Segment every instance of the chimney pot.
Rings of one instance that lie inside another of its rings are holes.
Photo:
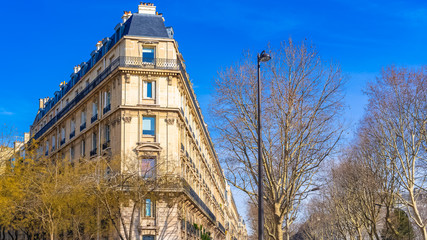
[[[39,109],[43,109],[44,105],[44,99],[39,99]]]
[[[127,12],[128,11],[124,11],[124,13],[122,17],[123,21],[123,23],[127,21],[132,15],[131,11]]]
[[[102,46],[103,44],[102,45],[102,41],[98,41],[96,45],[98,51]]]
[[[156,6],[152,3],[146,3],[142,2],[141,5],[138,6],[138,13],[143,14],[157,15],[156,14]]]

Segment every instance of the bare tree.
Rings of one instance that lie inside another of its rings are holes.
[[[273,214],[273,227],[265,226],[267,239],[283,239],[284,234],[289,239],[290,226],[295,220],[301,203],[313,188],[315,176],[321,163],[331,155],[341,137],[342,129],[338,121],[343,109],[343,77],[339,66],[322,61],[314,46],[303,42],[295,44],[291,40],[282,42],[279,49],[269,49],[272,59],[264,69],[262,94],[263,114],[263,156],[261,160],[265,173],[263,181],[265,188],[265,204],[270,207]],[[255,58],[248,53],[240,63],[221,72],[215,82],[215,92],[212,106],[216,129],[218,133],[218,143],[226,166],[228,181],[234,186],[246,193],[255,204],[257,195],[257,121],[256,116],[257,102]]]
[[[373,82],[368,87],[366,92],[369,98],[369,102],[366,114],[370,117],[367,123],[373,134],[377,140],[377,147],[382,150],[382,156],[384,160],[390,163],[390,167],[396,174],[399,185],[399,192],[395,193],[398,199],[406,208],[408,213],[418,227],[424,239],[427,239],[426,220],[426,216],[423,216],[420,211],[420,201],[426,194],[425,186],[426,174],[426,139],[425,132],[427,121],[427,73],[424,67],[416,69],[402,68],[392,66],[383,70],[381,75]]]

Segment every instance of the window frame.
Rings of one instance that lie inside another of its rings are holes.
[[[92,136],[90,137],[92,137],[91,141],[92,139],[91,143],[92,141],[92,146],[91,150],[93,151],[97,149],[97,143],[98,145],[97,140],[97,134],[96,132],[92,132]]]
[[[142,49],[141,55],[141,59],[143,64],[153,64],[155,63],[156,55],[156,47],[154,46],[143,46]],[[144,52],[147,48],[148,49],[152,50],[152,58],[149,57],[145,58],[144,57]]]
[[[139,163],[140,161],[139,171],[139,175],[144,178],[155,178],[157,173],[156,162],[157,164],[157,157],[155,156],[147,156],[147,155],[141,157]],[[144,163],[148,165],[148,170],[144,170],[143,172]]]
[[[81,156],[85,156],[86,148],[86,143],[85,139],[82,139],[81,143],[80,144],[80,152]]]
[[[146,218],[155,218],[156,214],[155,213],[155,201],[154,201],[150,198],[146,198],[144,202],[143,216]],[[147,213],[147,203],[149,200],[149,207],[150,205],[149,209],[150,214],[148,216]]]
[[[143,116],[142,125],[142,132],[143,136],[150,136],[155,137],[156,135],[156,125],[157,125],[156,121],[157,117],[155,116]],[[152,129],[148,130],[145,130],[144,127],[144,120],[149,120],[147,119],[152,119],[152,123],[151,125],[153,126]],[[148,131],[150,132],[145,132]]]
[[[151,100],[156,98],[156,81],[151,80],[149,81],[144,80],[143,83],[143,99],[149,99]],[[151,84],[151,97],[148,96],[148,85]]]

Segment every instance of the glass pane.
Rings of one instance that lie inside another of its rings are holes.
[[[152,211],[151,206],[151,199],[146,199],[146,207],[145,216],[149,217],[153,216],[151,214],[151,209]]]
[[[143,117],[143,134],[146,135],[155,135],[155,117]]]
[[[146,94],[147,98],[152,98],[152,82],[147,82],[146,87],[147,94],[146,92]]]
[[[155,171],[155,159],[142,159],[141,164],[141,171],[140,175],[144,177],[149,178],[154,177]]]
[[[143,51],[142,56],[143,54],[143,62],[149,63],[153,63],[154,61],[154,48],[144,48]]]
[[[154,236],[149,235],[151,236],[145,235],[147,236],[143,236],[143,240],[154,240]]]

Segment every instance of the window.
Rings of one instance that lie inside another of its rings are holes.
[[[46,148],[45,153],[48,154],[49,148],[49,141],[46,141]]]
[[[143,48],[142,59],[144,64],[145,63],[154,63],[154,47],[145,47],[147,48]]]
[[[86,117],[85,110],[82,110],[81,115],[81,122],[82,124],[86,122]]]
[[[96,133],[92,133],[92,150],[96,150],[97,146],[97,134]]]
[[[111,93],[110,91],[106,91],[104,96],[105,104],[104,102],[104,107],[106,107],[110,105],[111,101]]]
[[[155,99],[155,82],[153,81],[144,81],[143,84],[143,98]]]
[[[149,135],[154,136],[155,134],[155,117],[143,117],[143,135]]]
[[[69,131],[74,132],[75,130],[75,120],[73,119],[71,119],[70,124],[70,128],[71,130]]]
[[[111,93],[110,91],[106,91],[104,94],[104,105],[103,112],[104,114],[108,112],[109,110],[110,112],[111,106]]]
[[[63,126],[61,129],[61,145],[64,141],[65,143],[65,129]]]
[[[98,114],[98,107],[97,102],[93,102],[92,105],[92,116],[94,116]]]
[[[142,240],[153,240],[156,238],[152,235],[144,235]]]
[[[155,165],[156,159],[154,158],[145,158],[141,160],[141,163],[140,176],[147,178],[150,178],[155,177],[155,171],[156,173]]]
[[[73,160],[75,155],[74,147],[73,145],[70,149],[70,159]]]
[[[153,204],[151,200],[152,199],[146,199],[145,202],[145,217],[153,217]]]
[[[105,141],[108,142],[110,141],[110,126],[109,125],[105,125]]]
[[[52,136],[52,150],[56,149],[55,148],[56,140],[55,136]]]
[[[86,144],[84,138],[81,142],[80,151],[81,149],[81,156],[85,156],[85,150],[86,152],[85,146]]]
[[[95,122],[98,118],[98,105],[96,101],[95,100],[92,104],[92,112],[91,123]]]

